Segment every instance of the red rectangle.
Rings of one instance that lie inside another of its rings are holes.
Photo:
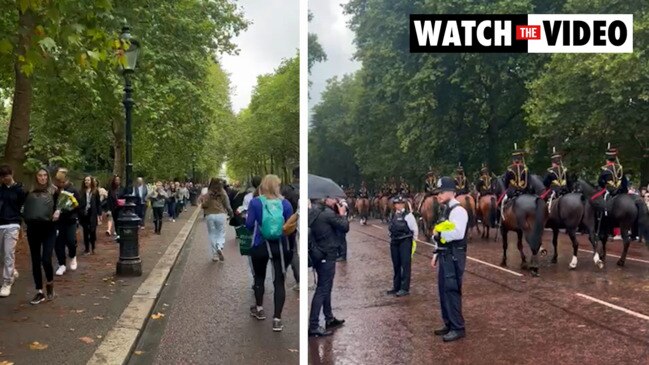
[[[516,40],[528,40],[541,39],[541,34],[540,36],[541,28],[539,25],[516,25]]]

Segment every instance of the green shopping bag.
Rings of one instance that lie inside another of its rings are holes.
[[[236,235],[236,239],[238,243],[241,256],[242,255],[249,255],[252,242],[252,235],[244,225],[235,228]]]

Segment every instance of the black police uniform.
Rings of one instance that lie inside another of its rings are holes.
[[[389,225],[390,239],[390,249],[394,272],[393,281],[393,289],[387,293],[399,296],[407,295],[409,292],[411,273],[411,263],[412,249],[413,233],[410,229],[405,218],[409,212],[405,211],[395,213]],[[396,200],[402,202],[404,200]]]
[[[444,328],[439,330],[435,331],[435,335],[444,335],[444,341],[450,341],[455,340],[464,336],[465,324],[462,312],[462,290],[463,274],[465,269],[466,261],[467,240],[466,235],[468,228],[468,221],[462,239],[441,243],[439,233],[436,239],[438,243],[437,256],[439,297],[441,306],[442,318],[444,322]],[[452,211],[456,209],[465,209],[455,200],[455,204],[444,211],[442,220],[449,220]]]

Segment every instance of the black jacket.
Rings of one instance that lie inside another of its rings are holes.
[[[112,190],[113,189],[108,189],[107,205],[108,209],[112,212],[116,211],[119,208],[118,203],[118,199],[122,199],[125,194],[125,188],[123,188],[119,187],[119,188]]]
[[[338,255],[338,250],[341,242],[337,234],[349,232],[349,223],[346,217],[338,215],[331,208],[315,203],[309,211],[309,220],[311,233],[315,240],[315,244],[325,255],[325,260],[335,260]]]
[[[79,205],[79,212],[82,217],[89,219],[91,229],[92,227],[96,228],[97,224],[98,217],[102,212],[99,193],[96,191],[91,194],[90,208],[86,213],[87,195],[85,190],[80,192]]]
[[[15,224],[21,224],[21,209],[25,201],[26,193],[21,183],[15,183],[11,186],[7,186],[3,184],[0,187],[0,225]]]
[[[61,212],[58,222],[63,224],[67,223],[69,224],[77,222],[79,217],[79,213],[81,209],[81,204],[76,208],[69,211],[65,211]],[[73,194],[78,203],[81,199],[81,198],[78,190],[70,183],[68,183],[63,190]],[[58,190],[54,195],[54,201],[56,207],[60,193]]]

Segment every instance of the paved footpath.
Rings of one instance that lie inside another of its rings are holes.
[[[62,277],[55,276],[54,283],[56,297],[54,301],[33,306],[28,303],[35,293],[31,270],[29,251],[26,240],[19,242],[17,253],[17,268],[21,276],[13,286],[11,297],[0,299],[0,365],[4,361],[18,365],[25,364],[86,364],[107,333],[114,325],[134,294],[192,214],[192,208],[173,223],[165,220],[161,236],[153,234],[149,213],[146,229],[140,231],[140,253],[143,263],[143,276],[135,278],[115,278],[115,267],[119,254],[119,245],[104,234],[105,224],[99,227],[96,255],[83,256],[83,244],[79,228],[78,257],[78,270],[69,271]],[[29,347],[35,342],[48,347],[40,350]],[[54,256],[53,263],[57,264]]]
[[[316,364],[542,364],[649,364],[649,252],[643,244],[633,243],[625,268],[615,265],[621,246],[620,240],[609,243],[606,266],[602,271],[594,267],[585,235],[580,237],[579,265],[576,270],[568,270],[572,250],[566,235],[562,233],[559,246],[559,264],[550,264],[550,256],[541,258],[540,278],[532,278],[528,272],[520,270],[520,260],[515,243],[509,245],[507,269],[499,267],[503,244],[474,238],[469,244],[463,292],[463,306],[467,329],[467,337],[457,342],[445,344],[431,332],[441,324],[437,288],[437,275],[430,265],[432,248],[420,242],[413,260],[411,295],[403,298],[384,295],[391,286],[392,270],[386,226],[373,219],[365,227],[353,222],[348,238],[348,261],[337,265],[332,302],[334,315],[347,321],[332,337],[309,340],[309,364]],[[545,232],[544,245],[551,255],[550,234]]]
[[[209,254],[207,230],[204,221],[200,219],[184,248],[153,311],[165,315],[156,319],[149,320],[129,364],[299,364],[299,293],[290,289],[295,284],[290,266],[287,273],[286,288],[287,295],[283,313],[284,331],[279,333],[272,332],[273,290],[270,270],[267,274],[264,308],[267,314],[267,320],[259,321],[249,316],[249,306],[255,302],[251,288],[252,280],[247,259],[239,254],[232,227],[228,227],[223,262],[212,262]]]

